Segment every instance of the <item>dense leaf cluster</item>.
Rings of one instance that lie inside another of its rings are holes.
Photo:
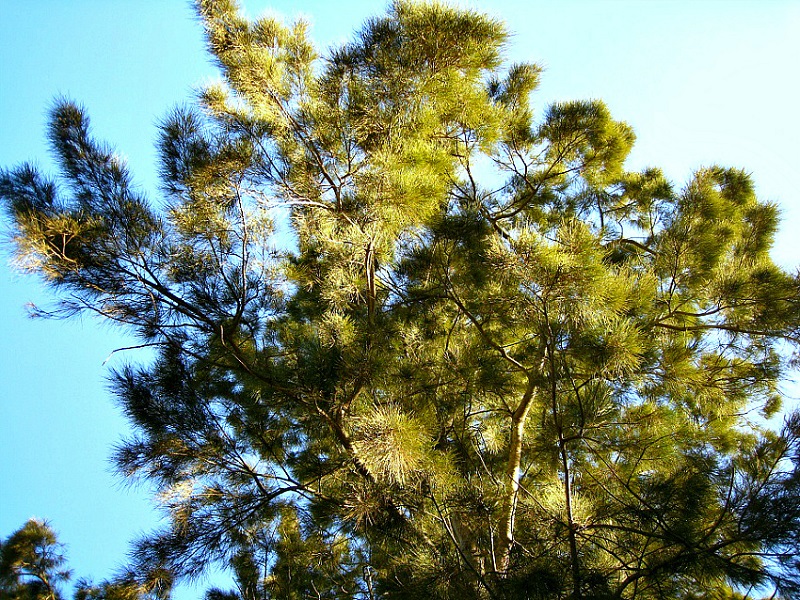
[[[768,253],[778,221],[776,206],[757,200],[749,176],[738,170],[710,166],[678,190],[656,169],[629,173],[624,164],[635,135],[599,101],[558,103],[537,114],[530,102],[540,74],[535,64],[503,65],[504,27],[483,15],[438,4],[393,3],[387,15],[369,21],[352,41],[319,59],[302,22],[287,27],[271,17],[249,22],[231,0],[199,0],[198,11],[225,81],[202,92],[198,108],[178,109],[162,122],[159,145],[163,203],[147,202],[116,155],[91,137],[87,115],[70,101],[57,102],[49,134],[63,173],[53,182],[28,165],[1,174],[0,193],[14,222],[20,263],[45,276],[59,294],[59,314],[93,312],[123,325],[159,351],[151,365],[125,368],[114,375],[116,393],[135,430],[114,455],[120,472],[155,484],[170,525],[137,542],[131,573],[149,591],[162,579],[197,576],[217,562],[235,573],[236,591],[211,590],[208,598],[740,598],[742,593],[799,594],[800,418],[791,414],[778,434],[759,424],[780,409],[779,385],[798,340],[798,280],[773,264]]]

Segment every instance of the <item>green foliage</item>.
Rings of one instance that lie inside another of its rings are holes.
[[[64,554],[63,547],[58,541],[55,533],[46,521],[31,519],[0,543],[0,599],[5,600],[61,600],[62,596],[59,586],[70,579],[72,573],[64,568],[66,560]]]
[[[55,532],[46,521],[31,518],[22,527],[0,543],[0,600],[62,600],[64,596],[61,587],[72,578],[72,571],[66,568],[66,558],[63,545],[58,540]],[[170,595],[170,574],[153,570],[138,582],[128,573],[123,573],[114,579],[95,584],[90,580],[82,578],[75,583],[73,600],[162,600]]]
[[[151,364],[123,368],[113,375],[116,394],[135,431],[114,454],[120,472],[155,484],[168,519],[164,528],[138,540],[126,578],[80,589],[84,599],[168,594],[173,579],[197,577],[214,563],[230,568],[237,589],[208,591],[208,600],[272,598],[737,598],[744,589],[789,598],[799,593],[800,501],[797,415],[788,415],[780,433],[761,426],[750,415],[779,411],[781,381],[799,341],[798,279],[777,267],[768,256],[778,221],[776,206],[759,201],[745,172],[716,166],[699,170],[684,188],[675,187],[655,168],[634,174],[624,167],[635,135],[599,101],[560,103],[536,113],[529,102],[541,70],[533,64],[503,65],[504,26],[480,14],[439,4],[393,3],[385,16],[369,20],[350,43],[318,56],[303,22],[288,26],[274,19],[245,20],[231,1],[201,0],[197,7],[224,80],[200,93],[200,109],[177,109],[161,123],[160,153],[163,202],[152,206],[138,191],[121,160],[92,137],[84,110],[63,99],[53,109],[50,134],[62,171],[57,183],[27,165],[1,174],[0,194],[14,223],[20,264],[45,276],[60,295],[56,314],[96,313],[130,329],[159,352]]]

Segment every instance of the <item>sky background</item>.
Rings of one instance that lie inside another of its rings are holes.
[[[639,138],[627,167],[659,166],[679,186],[697,169],[712,164],[743,168],[753,175],[760,198],[780,204],[784,219],[773,256],[792,272],[800,262],[800,198],[797,191],[800,81],[800,2],[715,0],[543,2],[466,0],[460,3],[505,20],[512,35],[506,52],[510,62],[534,61],[546,68],[533,104],[541,111],[552,101],[599,98],[607,103],[614,117],[630,123]],[[114,444],[128,431],[106,388],[109,368],[146,357],[135,352],[111,352],[136,342],[91,319],[54,322],[26,318],[26,303],[47,307],[49,295],[35,279],[13,270],[6,226],[0,246],[0,537],[5,537],[33,516],[49,519],[64,541],[75,577],[107,578],[124,560],[128,541],[159,522],[152,495],[146,487],[131,487],[112,473],[108,459]],[[154,202],[159,202],[154,145],[158,122],[174,105],[191,102],[197,88],[217,77],[206,53],[200,24],[187,0],[0,0],[0,167],[8,168],[29,160],[54,174],[45,136],[48,109],[59,95],[83,103],[92,120],[95,137],[112,143],[127,160],[135,178]],[[246,0],[242,3],[250,17],[269,11],[293,18],[301,14],[312,23],[312,35],[320,49],[346,41],[366,18],[384,11],[384,2]],[[176,595],[187,600],[201,593],[186,587]]]

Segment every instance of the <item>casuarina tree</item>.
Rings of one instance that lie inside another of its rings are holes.
[[[198,576],[215,564],[231,570],[237,589],[209,591],[208,598],[735,598],[760,593],[788,598],[800,592],[800,416],[788,413],[779,432],[768,429],[764,419],[780,412],[780,388],[800,339],[799,279],[775,265],[768,254],[778,222],[777,206],[759,200],[745,171],[715,166],[699,170],[686,185],[674,186],[655,168],[633,173],[624,167],[635,134],[598,100],[531,106],[540,71],[536,64],[504,64],[505,27],[470,10],[399,0],[362,27],[352,41],[318,54],[302,21],[288,26],[273,18],[246,20],[232,0],[200,0],[196,7],[224,81],[201,92],[197,107],[177,109],[162,121],[158,143],[162,187],[147,199],[115,152],[93,137],[84,109],[63,99],[52,110],[49,135],[61,172],[55,180],[27,164],[2,173],[0,195],[14,224],[19,264],[44,277],[59,299],[53,315],[95,314],[124,328],[158,351],[154,360],[114,372],[114,390],[134,429],[113,456],[120,473],[156,485],[169,521],[135,545],[129,576],[156,590],[157,580]]]

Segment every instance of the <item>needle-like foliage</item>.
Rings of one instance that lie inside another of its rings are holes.
[[[800,592],[799,417],[789,414],[781,432],[767,430],[761,418],[780,411],[779,387],[800,339],[800,281],[773,264],[769,252],[778,221],[776,206],[758,200],[744,171],[714,166],[699,170],[683,188],[672,185],[656,168],[634,173],[624,168],[635,134],[599,101],[560,103],[540,110],[530,103],[541,71],[533,64],[504,65],[505,27],[481,14],[436,3],[394,2],[385,15],[367,22],[350,43],[318,55],[302,23],[244,19],[232,0],[199,0],[196,6],[224,81],[203,91],[197,108],[178,109],[160,125],[161,203],[145,200],[121,160],[93,137],[83,109],[61,100],[52,111],[50,138],[62,172],[54,182],[29,165],[2,173],[0,194],[14,223],[20,264],[44,276],[59,294],[58,314],[92,312],[123,325],[159,351],[153,362],[114,373],[115,391],[134,431],[114,455],[120,472],[155,484],[169,523],[136,543],[130,577],[158,590],[157,580],[198,576],[214,564],[230,568],[239,589],[209,591],[209,599],[322,598],[736,598],[759,592],[789,598]]]
[[[46,521],[31,518],[19,529],[0,542],[0,600],[61,600],[63,596],[60,587],[71,578],[71,572],[65,568],[65,560],[63,545],[58,542],[55,532]]]

